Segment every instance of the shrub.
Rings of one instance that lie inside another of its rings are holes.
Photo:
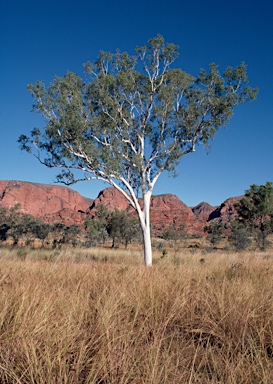
[[[233,247],[238,251],[240,251],[244,250],[250,246],[252,242],[251,241],[249,237],[249,233],[245,227],[241,224],[236,221],[232,223],[230,237],[229,235],[228,240]]]

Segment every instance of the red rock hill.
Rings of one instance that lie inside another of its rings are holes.
[[[181,225],[185,225],[186,231],[190,234],[203,233],[204,222],[196,217],[190,208],[186,205],[176,196],[172,194],[164,194],[166,195],[153,196],[151,199],[150,215],[153,232],[156,236],[162,234],[171,224]],[[133,208],[129,205],[126,199],[122,194],[122,193],[113,188],[107,188],[100,192],[98,197],[94,201],[90,209],[90,213],[95,215],[96,207],[100,204],[104,204],[111,212],[115,209],[122,210],[126,210],[129,214],[134,212]]]
[[[0,204],[9,208],[19,203],[21,206],[21,211],[43,219],[47,223],[61,222],[67,225],[75,224],[82,225],[87,215],[96,216],[96,209],[99,204],[104,204],[110,211],[115,209],[124,210],[131,214],[135,214],[134,210],[128,203],[122,193],[113,188],[107,188],[100,192],[97,198],[94,200],[83,197],[77,192],[69,188],[63,186],[49,185],[27,182],[17,181],[0,181]],[[190,234],[203,234],[203,229],[207,222],[213,220],[225,220],[231,215],[235,215],[233,204],[242,198],[240,197],[231,198],[222,203],[220,207],[212,207],[206,203],[201,203],[192,209],[186,205],[176,196],[172,194],[164,194],[166,195],[153,196],[151,200],[151,207],[150,212],[153,234],[157,236],[162,234],[169,226],[174,224],[177,226],[185,225],[186,231]]]
[[[42,184],[17,181],[0,181],[0,203],[8,208],[20,203],[22,213],[28,213],[36,217],[42,218],[45,222],[52,223],[58,221],[68,225],[75,224],[82,224],[86,215],[85,213],[94,200],[84,198],[78,193],[69,188],[60,186],[54,186]]]
[[[234,209],[234,204],[239,202],[243,197],[244,196],[240,196],[236,197],[232,197],[227,199],[218,207],[213,211],[209,214],[208,221],[215,220],[223,221],[225,222],[229,220],[234,218],[237,214],[235,208]]]
[[[218,207],[214,207],[209,204],[205,202],[203,202],[192,208],[192,210],[196,217],[202,220],[203,221],[208,221],[211,214],[211,213],[215,211]]]

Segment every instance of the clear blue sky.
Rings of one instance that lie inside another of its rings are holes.
[[[26,88],[27,84],[42,80],[48,84],[55,75],[64,75],[68,69],[84,76],[82,64],[96,59],[99,50],[114,51],[118,48],[132,53],[135,46],[145,44],[149,38],[162,34],[168,42],[180,45],[180,56],[175,65],[194,75],[198,74],[200,68],[208,69],[210,62],[217,63],[221,72],[228,65],[235,66],[244,60],[248,66],[250,85],[259,87],[260,92],[256,101],[239,106],[228,126],[217,133],[211,147],[211,152],[207,155],[203,148],[199,147],[196,152],[185,157],[178,168],[179,176],[173,179],[163,174],[155,187],[155,194],[174,193],[189,206],[193,206],[204,200],[213,205],[219,205],[228,197],[241,195],[253,183],[262,184],[273,179],[273,0],[210,0],[184,0],[94,1],[90,0],[64,1],[57,0],[0,1],[0,34],[1,38],[0,53],[0,180],[20,180],[51,184],[57,171],[50,170],[38,163],[34,157],[19,150],[17,140],[20,134],[28,134],[34,126],[43,127],[43,120],[35,113],[31,113],[32,99]],[[100,190],[108,186],[96,181],[78,183],[73,188],[85,196],[95,198]]]

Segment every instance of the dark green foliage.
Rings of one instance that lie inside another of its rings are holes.
[[[156,250],[162,251],[165,246],[165,243],[162,241],[154,241],[153,243],[153,247],[155,247],[158,249]]]
[[[9,237],[13,239],[13,244],[17,246],[19,240],[23,240],[27,245],[31,245],[35,239],[44,240],[49,236],[53,239],[53,247],[61,246],[61,244],[71,244],[74,246],[78,243],[78,238],[81,232],[80,228],[76,225],[69,226],[59,223],[55,223],[52,225],[44,223],[43,221],[29,214],[25,214],[20,211],[20,205],[18,204],[9,209],[0,206],[0,240],[5,240]]]
[[[209,226],[205,226],[204,229],[208,234],[208,240],[214,245],[220,242],[222,238],[222,236],[225,230],[225,226],[222,222],[214,221],[216,222],[212,222]]]
[[[116,247],[119,243],[123,243],[126,248],[133,239],[137,240],[140,238],[140,234],[139,221],[134,218],[129,218],[126,212],[115,209],[112,213],[103,205],[101,203],[96,209],[96,213],[95,217],[87,218],[85,222],[85,227],[87,231],[87,238],[86,245],[91,246],[95,246],[101,243],[106,242],[109,237],[112,239],[112,247]]]
[[[236,211],[237,209],[239,219],[246,227],[255,237],[258,246],[261,250],[265,250],[268,244],[267,238],[268,234],[272,233],[273,229],[273,186],[272,182],[266,182],[266,184],[259,186],[255,184],[251,185],[249,189],[245,191],[245,196],[240,202],[235,205]]]
[[[75,247],[76,246],[78,245],[79,240],[78,238],[81,233],[81,230],[79,226],[75,224],[73,224],[69,226],[65,226],[63,239],[64,243],[69,244],[70,244]]]
[[[1,240],[5,240],[9,237],[13,238],[14,246],[18,243],[19,239],[23,239],[28,244],[36,238],[43,240],[45,239],[50,231],[50,225],[44,223],[40,220],[29,214],[25,214],[20,211],[20,205],[18,204],[8,210],[4,208],[1,208],[1,224],[0,226]]]
[[[161,259],[165,258],[166,256],[167,258],[168,252],[166,248],[165,247],[162,251]]]
[[[51,234],[53,237],[53,248],[58,248],[62,246],[64,244],[69,244],[73,246],[74,247],[78,244],[79,240],[79,235],[81,234],[81,230],[79,226],[74,224],[70,226],[60,223],[56,223],[52,224],[51,229]]]
[[[8,211],[7,208],[0,206],[0,240],[2,241],[7,239],[7,233],[10,227],[9,222],[8,224],[7,211]]]
[[[24,215],[19,211],[20,209],[20,205],[18,204],[9,209],[9,214],[7,217],[7,224],[9,225],[8,236],[12,237],[15,245],[18,243],[19,238],[23,236],[24,235],[26,236],[29,231],[28,228],[28,224],[30,224],[31,220],[31,216],[29,215]]]
[[[164,240],[174,240],[175,242],[181,239],[185,239],[187,237],[187,233],[185,229],[185,225],[177,225],[173,224],[169,226],[169,227],[165,232],[164,230],[163,236],[162,236]]]
[[[190,237],[190,238],[195,239],[199,239],[203,237],[202,234],[198,233],[200,234],[196,233],[198,234],[192,234]]]
[[[139,221],[134,218],[129,218],[125,211],[118,211],[117,209],[111,213],[110,218],[107,229],[109,236],[112,240],[112,247],[115,247],[118,242],[122,242],[125,246],[126,249],[128,245],[132,240],[140,240],[140,232]]]
[[[7,233],[10,227],[5,223],[1,223],[3,224],[0,224],[0,240],[3,241],[7,239]]]
[[[95,217],[90,217],[86,219],[84,224],[86,231],[86,241],[85,246],[96,246],[100,243],[104,243],[107,241],[108,237],[107,227],[109,222],[111,213],[103,204],[99,204],[96,208],[96,212]]]
[[[108,234],[106,229],[105,227],[97,228],[97,226],[95,224],[94,226],[90,223],[87,230],[86,237],[85,246],[90,247],[96,247],[98,244],[106,242],[108,238]]]
[[[41,220],[38,220],[34,222],[33,223],[31,226],[31,232],[33,233],[34,237],[41,240],[45,240],[52,229],[50,224],[43,223]]]
[[[228,236],[228,240],[233,247],[238,251],[241,251],[251,246],[252,242],[251,242],[249,230],[247,228],[243,223],[236,220],[231,223],[231,232],[229,238]]]

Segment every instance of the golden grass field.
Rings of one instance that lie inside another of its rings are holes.
[[[95,250],[36,250],[2,247],[0,251],[0,325],[1,329],[0,370],[0,383],[34,384],[72,383],[110,384],[213,383],[230,384],[273,383],[273,252],[247,252],[243,253],[187,251],[174,252],[171,248],[163,259],[159,251],[155,252],[155,262],[152,268],[144,268],[140,251],[99,249]]]

